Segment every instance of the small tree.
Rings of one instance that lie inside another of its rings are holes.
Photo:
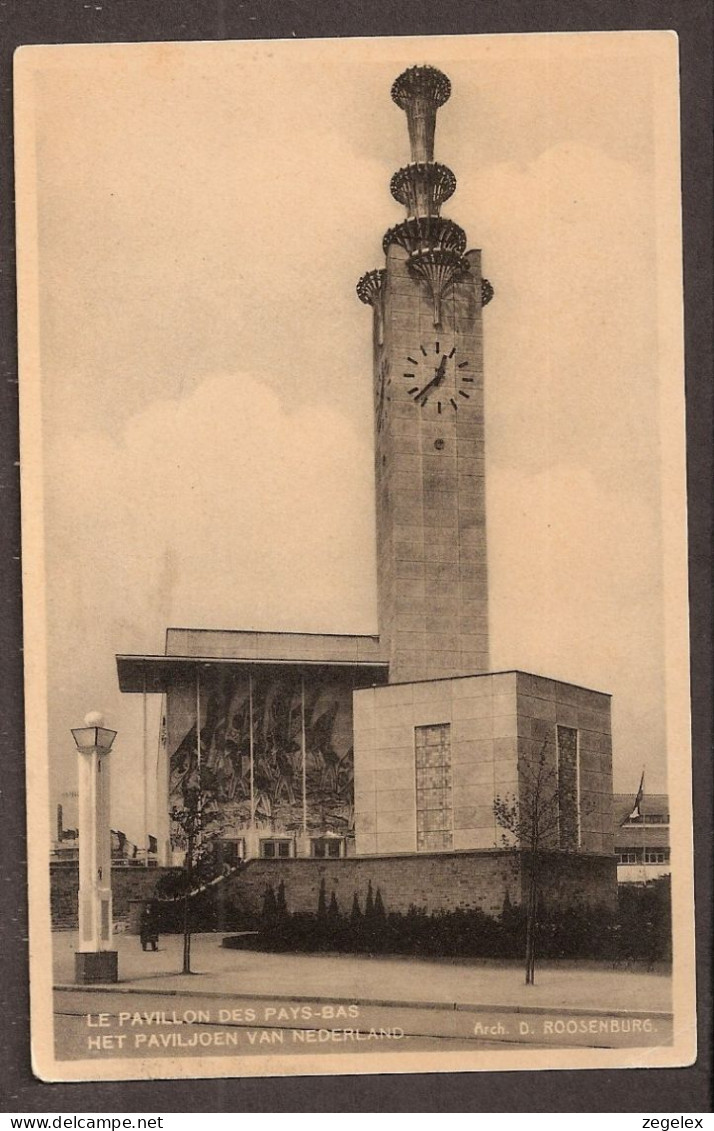
[[[165,899],[180,900],[182,905],[183,944],[182,959],[182,974],[191,974],[192,900],[222,873],[222,868],[216,858],[215,849],[216,839],[220,835],[219,808],[216,799],[216,777],[205,767],[196,767],[190,779],[184,786],[181,805],[172,807],[170,815],[179,842],[185,850],[182,870],[164,875],[157,885],[157,894]]]
[[[386,915],[383,901],[380,888],[377,888],[374,900],[374,918],[382,925],[386,920]]]
[[[274,927],[277,915],[277,901],[272,886],[268,885],[265,889],[263,895],[263,901],[261,915],[261,920],[264,927]]]
[[[276,915],[278,919],[282,921],[286,919],[288,915],[287,903],[286,898],[284,881],[282,879],[278,888],[276,900]]]
[[[364,917],[367,922],[371,923],[374,916],[374,899],[371,878],[368,882],[368,888],[366,898]]]
[[[327,915],[326,886],[324,876],[320,883],[317,912],[317,918],[319,923],[324,923]]]
[[[331,894],[330,900],[327,913],[327,917],[333,929],[339,921],[340,917],[339,906],[334,889]]]
[[[559,830],[560,806],[556,768],[548,762],[547,751],[548,743],[546,739],[537,758],[523,763],[521,776],[519,796],[496,797],[494,803],[494,816],[499,827],[504,830],[503,841],[507,846],[525,852],[529,870],[526,909],[525,985],[534,985],[536,944],[539,906],[541,894],[541,867],[543,852],[552,847]]]

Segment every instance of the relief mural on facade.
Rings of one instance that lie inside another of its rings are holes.
[[[331,833],[347,836],[354,832],[352,713],[352,682],[336,675],[302,677],[294,672],[283,674],[250,674],[242,670],[205,677],[201,692],[200,758],[216,784],[216,790],[226,833],[237,832],[254,824],[265,831]],[[184,731],[170,757],[170,804],[181,805],[184,791],[195,776],[199,752],[196,740],[195,690],[184,689],[184,702],[193,697],[190,726]]]

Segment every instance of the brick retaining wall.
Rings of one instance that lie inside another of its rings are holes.
[[[323,878],[328,902],[334,890],[340,910],[349,914],[356,891],[363,911],[370,881],[374,895],[379,888],[386,911],[406,912],[411,905],[430,911],[478,908],[491,915],[500,915],[507,890],[512,904],[520,903],[523,879],[520,858],[508,852],[476,852],[423,854],[406,856],[357,857],[334,860],[303,858],[284,860],[253,860],[224,886],[226,900],[234,896],[248,909],[259,913],[266,888],[284,884],[287,906],[289,911],[316,911]],[[617,889],[615,857],[554,855],[542,861],[542,885],[545,902],[565,906],[578,902],[615,909]]]
[[[615,912],[617,905],[617,863],[614,855],[560,855],[556,853],[543,856],[541,867],[541,887],[546,905],[565,908],[575,903],[579,903]],[[528,869],[525,856],[524,888]]]
[[[161,874],[169,869],[133,867],[114,867],[112,873],[113,917],[115,922],[129,918],[129,900],[149,898],[153,895],[156,884]],[[50,865],[51,889],[51,917],[53,926],[77,927],[78,923],[78,864],[56,863]]]
[[[491,915],[500,915],[507,891],[512,905],[520,902],[527,872],[518,855],[494,851],[342,858],[334,860],[303,858],[280,860],[255,859],[215,889],[219,902],[235,903],[254,915],[260,912],[266,887],[276,891],[282,881],[289,911],[316,912],[323,878],[328,902],[334,892],[341,912],[349,914],[356,891],[363,911],[370,881],[374,895],[379,888],[386,911],[406,912],[412,905],[430,911],[478,908]],[[615,857],[592,855],[550,855],[542,857],[542,889],[545,902],[565,908],[577,902],[614,909],[617,896],[616,866]],[[128,919],[130,900],[150,898],[163,869],[113,868],[112,873],[114,920]],[[77,925],[78,866],[60,864],[51,866],[52,925]]]

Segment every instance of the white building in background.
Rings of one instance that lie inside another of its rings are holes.
[[[671,873],[670,852],[670,832],[669,799],[667,794],[645,794],[639,803],[639,815],[634,814],[632,793],[620,794],[615,793],[613,797],[615,849],[617,860],[617,871],[618,883],[646,883]]]

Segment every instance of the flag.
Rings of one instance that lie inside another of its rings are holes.
[[[626,819],[628,821],[638,820],[642,818],[641,804],[644,796],[644,770],[643,770],[639,787],[634,801],[634,805],[632,810],[629,814]]]

